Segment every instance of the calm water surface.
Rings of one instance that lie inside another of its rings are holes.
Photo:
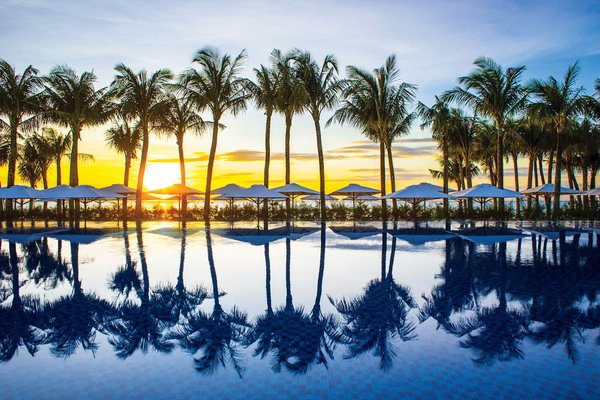
[[[289,398],[508,398],[600,398],[600,250],[596,236],[587,235],[504,237],[497,243],[483,244],[462,237],[407,235],[366,229],[335,225],[301,225],[292,236],[276,225],[274,233],[257,235],[250,227],[213,224],[209,230],[200,224],[146,223],[125,229],[95,225],[84,235],[65,232],[47,236],[5,235],[0,240],[0,376],[3,399],[78,398],[231,398],[250,399]]]

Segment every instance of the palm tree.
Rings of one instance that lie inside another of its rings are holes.
[[[204,219],[208,220],[210,216],[210,195],[213,171],[221,119],[228,111],[234,116],[247,108],[247,102],[251,97],[248,80],[239,76],[242,63],[246,56],[245,51],[240,52],[237,57],[233,58],[228,54],[221,54],[219,49],[208,47],[198,51],[192,61],[200,65],[200,70],[190,69],[181,76],[182,83],[185,88],[185,96],[189,98],[198,110],[208,107],[212,114],[213,130],[207,170],[206,191],[204,210]]]
[[[530,86],[535,98],[529,107],[533,115],[539,119],[548,122],[555,134],[555,173],[554,182],[555,186],[554,201],[554,212],[553,217],[557,218],[560,212],[560,204],[561,168],[563,145],[561,140],[567,127],[583,112],[587,101],[583,87],[575,87],[580,68],[577,62],[568,68],[562,82],[551,76],[545,80],[535,80],[531,82]]]
[[[169,104],[166,111],[159,120],[157,127],[158,130],[169,136],[171,135],[175,137],[178,149],[180,168],[181,184],[186,185],[185,160],[183,146],[186,132],[199,135],[208,127],[209,123],[205,122],[200,115],[197,110],[194,103],[188,98],[178,98],[172,95],[169,98]],[[181,209],[182,215],[186,216],[187,205],[186,196],[182,196],[181,205]]]
[[[416,111],[422,121],[421,130],[431,126],[433,137],[437,139],[441,143],[443,160],[448,160],[449,156],[449,135],[451,116],[449,105],[446,99],[435,96],[435,102],[433,106],[429,107],[422,102],[418,102]],[[443,162],[443,192],[448,194],[448,162]],[[448,215],[448,199],[443,199],[444,210],[444,214],[447,219]]]
[[[56,185],[60,185],[62,182],[61,159],[71,150],[71,138],[69,135],[60,133],[55,128],[45,127],[41,129],[49,145],[49,151],[55,164],[56,170]],[[92,156],[84,153],[79,153],[79,159],[85,158],[86,159]]]
[[[341,123],[348,122],[362,130],[363,134],[380,144],[380,180],[382,197],[386,192],[385,167],[385,156],[387,151],[390,170],[392,191],[395,191],[395,177],[393,169],[392,150],[392,142],[398,137],[407,133],[414,118],[414,114],[408,112],[407,105],[414,100],[415,85],[404,83],[395,86],[399,73],[396,63],[396,58],[392,55],[386,61],[385,65],[371,72],[352,66],[347,67],[348,78],[343,84],[344,88],[342,95],[344,100],[341,107],[328,122],[335,120]],[[387,212],[386,201],[382,200],[383,217],[386,218]]]
[[[279,83],[279,75],[276,68],[270,69],[261,64],[259,69],[254,69],[256,77],[256,84],[252,84],[250,87],[253,94],[256,105],[259,109],[264,109],[266,118],[265,133],[265,153],[264,178],[264,186],[269,187],[270,149],[270,141],[271,121],[272,115],[276,108],[277,104],[277,95]]]
[[[320,190],[320,207],[321,211],[320,216],[322,221],[326,219],[325,189],[325,170],[320,119],[322,111],[330,109],[336,105],[341,88],[341,84],[337,77],[338,69],[338,64],[336,58],[332,55],[326,55],[323,62],[320,66],[308,51],[295,50],[290,54],[290,58],[295,61],[294,66],[296,73],[304,88],[307,100],[305,108],[312,118],[314,123],[316,135],[319,164]]]
[[[294,115],[302,113],[306,105],[307,99],[302,83],[294,71],[290,54],[283,56],[280,50],[274,49],[271,55],[272,62],[279,76],[277,88],[277,111],[284,115],[285,123],[285,184],[291,183],[291,163],[290,150],[291,128]]]
[[[10,142],[8,156],[8,171],[7,186],[13,186],[15,183],[16,165],[18,154],[18,139],[21,133],[29,132],[35,129],[39,121],[40,104],[38,100],[38,94],[39,90],[42,86],[42,80],[37,76],[38,71],[30,65],[19,75],[11,65],[4,60],[0,58],[0,118],[0,130],[4,130],[8,131]]]
[[[525,69],[525,66],[510,67],[505,70],[491,58],[479,57],[474,62],[476,69],[468,75],[459,78],[459,84],[464,87],[457,87],[445,93],[443,97],[449,101],[454,101],[472,107],[474,111],[482,115],[490,117],[495,123],[497,131],[496,179],[498,188],[504,188],[504,174],[503,170],[504,150],[504,125],[507,118],[519,112],[524,107],[527,96],[526,92],[520,84],[520,79]],[[504,203],[500,200],[500,212],[503,213]]]
[[[168,98],[166,94],[166,89],[168,82],[174,75],[167,69],[160,69],[149,75],[145,69],[135,73],[127,66],[120,64],[115,67],[117,73],[111,85],[110,94],[120,101],[121,112],[137,119],[142,138],[142,144],[140,164],[136,189],[136,214],[138,219],[142,217],[142,193],[149,146],[149,134],[151,129],[159,120],[165,112],[168,106]]]
[[[81,132],[84,127],[98,126],[108,121],[113,111],[107,95],[106,88],[96,89],[94,85],[97,79],[93,72],[85,72],[78,76],[74,70],[64,65],[54,67],[48,76],[44,78],[45,84],[44,96],[47,103],[46,114],[49,120],[69,128],[71,137],[70,175],[69,182],[71,186],[79,185],[78,165],[79,157],[79,141],[81,137]]]
[[[116,152],[124,155],[124,177],[123,182],[125,186],[129,186],[129,178],[131,165],[131,161],[137,158],[137,153],[141,146],[142,133],[139,125],[134,123],[125,116],[121,115],[115,119],[115,124],[105,132],[105,140],[108,147],[114,149]]]
[[[29,183],[31,187],[35,188],[36,184],[42,179],[43,167],[40,161],[42,156],[33,141],[29,138],[20,146],[19,157],[20,161],[17,168],[20,176]]]

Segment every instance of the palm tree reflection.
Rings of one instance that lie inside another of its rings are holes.
[[[110,315],[112,310],[109,303],[92,294],[85,294],[82,289],[79,273],[79,244],[75,242],[70,242],[73,292],[69,295],[61,297],[45,305],[45,313],[46,328],[48,333],[47,340],[51,345],[51,353],[58,357],[66,358],[74,354],[78,347],[95,352],[98,346],[95,340],[97,331],[101,329],[102,324]]]
[[[9,290],[8,296],[12,295],[12,302],[7,306],[0,305],[0,362],[9,362],[14,356],[20,347],[25,347],[30,355],[34,356],[38,349],[46,340],[43,330],[42,311],[39,300],[33,297],[20,295],[21,284],[19,278],[19,261],[15,243],[9,243],[9,256],[4,253],[0,254],[1,272],[10,271],[11,286]]]
[[[237,348],[237,344],[243,341],[249,326],[246,314],[235,307],[229,312],[225,312],[220,304],[219,298],[224,294],[219,292],[217,276],[213,255],[211,234],[209,224],[205,230],[207,251],[212,283],[214,305],[211,313],[198,310],[191,312],[183,323],[177,326],[168,337],[177,339],[182,348],[195,356],[194,360],[196,370],[205,375],[212,375],[220,366],[225,367],[229,361],[241,378],[245,369],[241,362],[241,357]]]
[[[135,302],[127,297],[117,308],[117,314],[114,319],[106,324],[106,329],[109,334],[109,340],[119,358],[125,359],[132,355],[138,350],[145,353],[150,349],[163,353],[170,353],[174,347],[163,334],[164,329],[174,323],[169,305],[160,293],[151,293],[147,261],[143,244],[142,224],[138,222],[136,226],[136,235],[141,267],[141,281],[134,264],[128,255],[128,247],[126,247],[126,266],[115,274],[111,283],[112,289],[121,290],[123,294],[134,288],[139,301]]]
[[[379,366],[382,370],[390,369],[397,354],[392,340],[410,341],[416,337],[414,323],[407,321],[408,310],[417,306],[408,288],[395,282],[393,275],[393,265],[396,248],[396,238],[392,238],[392,247],[389,268],[386,268],[387,238],[387,232],[384,228],[382,235],[381,278],[370,281],[361,295],[356,298],[349,300],[343,299],[337,302],[330,298],[330,300],[346,321],[338,340],[347,345],[348,351],[344,358],[353,358],[369,352],[380,359]]]

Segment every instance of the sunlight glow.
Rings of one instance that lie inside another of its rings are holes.
[[[148,190],[153,190],[157,189],[181,182],[180,176],[179,165],[176,163],[148,163],[148,165],[144,177],[144,187]]]

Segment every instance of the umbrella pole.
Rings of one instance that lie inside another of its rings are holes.
[[[356,204],[356,196],[354,195],[352,196],[353,208],[353,219],[355,223],[356,221],[356,212],[355,208]]]

